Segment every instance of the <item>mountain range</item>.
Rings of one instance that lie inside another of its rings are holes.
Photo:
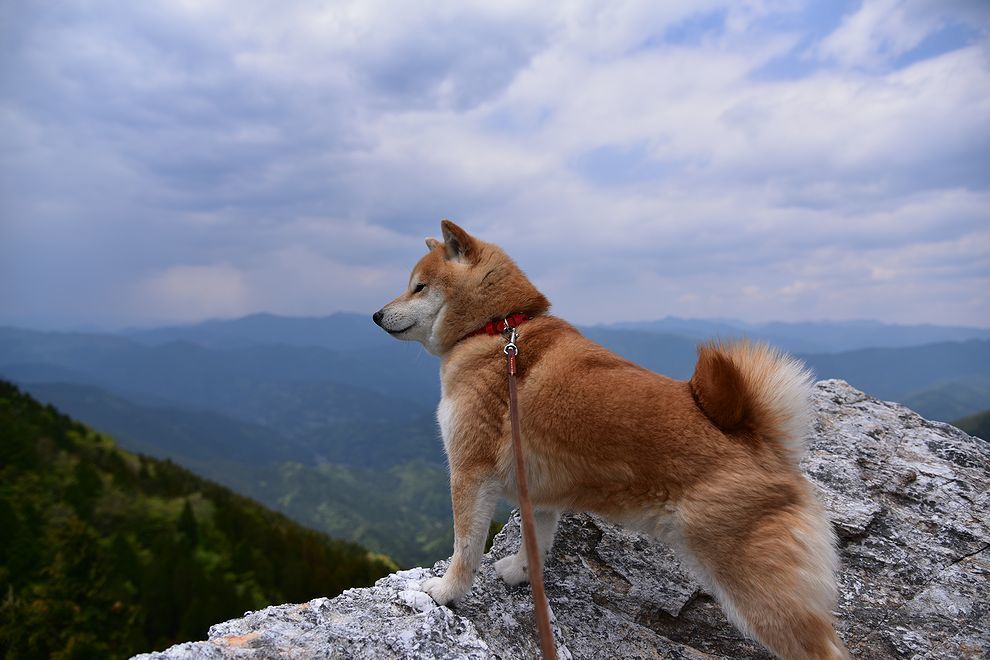
[[[438,361],[416,344],[396,342],[364,316],[341,313],[319,318],[292,318],[261,314],[233,320],[113,333],[62,333],[0,327],[0,374],[97,428],[114,434],[125,448],[173,460],[329,534],[357,541],[406,565],[425,564],[449,554],[450,516],[444,459],[433,414],[439,396]],[[822,378],[841,377],[873,395],[906,403],[930,418],[948,421],[990,409],[990,330],[933,326],[895,326],[867,322],[746,325],[740,322],[666,319],[657,322],[581,328],[588,336],[641,365],[676,378],[690,377],[699,340],[742,336],[768,340],[796,353]]]
[[[668,317],[661,320],[617,323],[605,327],[679,335],[701,340],[716,338],[744,337],[766,341],[790,353],[832,353],[868,348],[902,348],[934,343],[962,341],[973,339],[990,339],[990,328],[979,328],[960,326],[943,326],[931,324],[901,325],[869,320],[838,321],[748,323],[731,319],[711,320]]]

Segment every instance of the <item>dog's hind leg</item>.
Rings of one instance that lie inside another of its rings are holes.
[[[848,659],[847,650],[835,631],[832,612],[836,599],[834,575],[836,559],[829,525],[817,502],[805,500],[802,504],[770,510],[741,526],[718,514],[695,512],[697,516],[686,516],[683,531],[686,552],[709,584],[727,615],[740,629],[751,635],[780,657],[788,659]]]
[[[451,480],[451,486],[454,520],[454,550],[449,567],[442,578],[432,578],[424,582],[421,588],[439,604],[445,605],[459,599],[470,590],[482,556],[490,524],[501,489],[500,483],[491,479],[453,473]]]
[[[528,562],[523,543],[517,553],[505,557],[495,562],[494,567],[498,575],[510,586],[514,586],[529,581]],[[534,514],[535,529],[540,561],[544,561],[552,545],[557,524],[560,517],[560,512],[555,510],[535,509]]]

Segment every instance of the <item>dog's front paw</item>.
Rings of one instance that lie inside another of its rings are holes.
[[[467,589],[455,584],[445,578],[432,578],[427,580],[421,584],[421,590],[428,594],[438,605],[448,605],[457,601],[466,594]]]
[[[504,582],[510,586],[515,586],[529,581],[529,576],[525,556],[520,552],[513,555],[507,556],[495,562],[494,567],[497,574],[502,578]]]

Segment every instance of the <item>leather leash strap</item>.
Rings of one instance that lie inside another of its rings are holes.
[[[549,610],[543,582],[542,564],[535,533],[535,525],[532,506],[528,494],[522,449],[516,385],[516,360],[518,349],[515,343],[517,336],[515,328],[512,328],[509,342],[504,349],[507,359],[509,399],[509,411],[516,470],[516,476],[523,532],[523,537],[534,603],[534,608],[542,653],[544,660],[556,660],[557,656],[549,616]]]

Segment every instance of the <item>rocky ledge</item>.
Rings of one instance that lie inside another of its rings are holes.
[[[831,514],[839,537],[841,557],[839,631],[855,658],[984,658],[990,650],[990,444],[948,425],[928,421],[900,405],[874,400],[842,381],[830,380],[816,384],[814,430],[804,465]],[[333,599],[319,598],[303,604],[273,606],[212,627],[207,641],[184,643],[139,658],[537,658],[529,586],[509,588],[496,576],[491,563],[519,547],[519,525],[512,519],[487,555],[472,593],[456,608],[440,607],[417,588],[420,582],[444,571],[446,563],[394,573],[369,588],[349,590]],[[545,576],[561,658],[762,658],[771,656],[729,624],[708,593],[682,568],[670,550],[654,540],[626,532],[588,515],[573,515],[562,520]]]

